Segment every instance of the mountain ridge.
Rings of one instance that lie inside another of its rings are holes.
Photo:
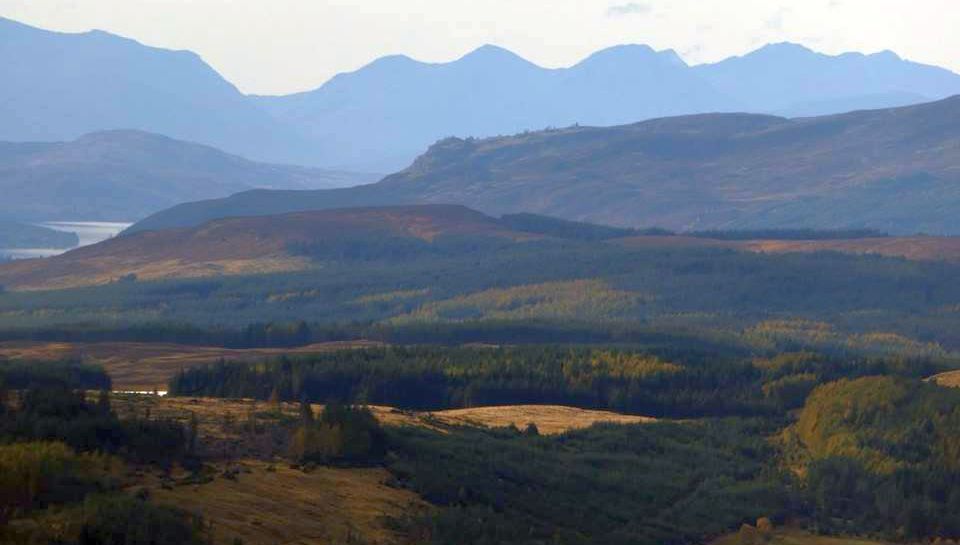
[[[960,93],[960,76],[945,69],[904,60],[892,52],[827,55],[798,44],[780,43],[715,63],[689,66],[672,50],[656,51],[647,45],[627,44],[602,49],[569,66],[545,69],[497,46],[483,46],[455,60],[441,63],[421,62],[405,56],[382,57],[353,72],[341,73],[316,89],[287,96],[256,97],[268,112],[325,142],[336,129],[340,143],[335,155],[347,165],[378,154],[382,171],[404,167],[414,155],[435,140],[448,135],[484,137],[573,125],[610,126],[669,116],[717,112],[751,112],[803,117],[871,108],[894,107],[940,99]],[[487,77],[465,84],[450,75],[464,70],[469,61],[494,57],[506,59],[504,73],[490,75],[489,63],[479,63]],[[515,95],[501,95],[504,89],[523,90]],[[452,103],[451,112],[435,106]],[[463,114],[479,110],[483,115]]]
[[[750,112],[810,116],[857,109],[896,106],[942,98],[960,92],[960,76],[944,69],[908,62],[891,53],[825,55],[797,45],[775,45],[709,65],[688,66],[674,51],[629,44],[604,48],[564,68],[543,68],[499,46],[484,45],[449,63],[424,63],[400,54],[379,58],[352,72],[340,73],[316,89],[283,96],[244,95],[194,53],[151,47],[101,31],[74,34],[47,31],[0,18],[0,61],[7,85],[0,89],[0,141],[70,140],[88,132],[107,129],[139,129],[206,144],[255,160],[369,172],[392,172],[405,167],[430,144],[445,136],[486,137],[579,124],[613,126],[660,117],[713,112]]]
[[[282,213],[295,210],[430,203],[461,204],[492,215],[530,212],[572,220],[633,227],[661,227],[680,230],[767,228],[871,228],[896,234],[960,234],[951,212],[960,202],[960,96],[922,105],[791,120],[774,116],[750,114],[708,114],[657,119],[618,127],[575,127],[484,139],[447,138],[436,143],[406,169],[371,185],[329,191],[244,193],[213,201],[180,205],[146,219],[132,227],[130,232],[194,225],[217,217]]]
[[[159,133],[182,140],[196,141],[262,160],[278,161],[285,156],[305,155],[306,142],[292,129],[277,122],[192,51],[166,49],[147,46],[135,40],[102,31],[71,33],[48,31],[0,17],[0,64],[3,68],[5,85],[0,90],[0,141],[47,141],[70,140],[86,133],[108,129],[136,129]]]
[[[137,220],[151,213],[185,201],[225,196],[255,187],[302,188],[332,187],[374,181],[372,176],[303,167],[257,163],[212,147],[136,130],[106,130],[85,134],[74,140],[57,142],[0,142],[0,190],[4,195],[0,208],[0,217],[32,221],[68,220],[73,221],[106,221]]]

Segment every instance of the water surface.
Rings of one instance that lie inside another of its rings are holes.
[[[112,238],[131,225],[131,223],[117,222],[57,221],[37,223],[37,225],[60,231],[77,233],[79,240],[79,247],[90,245]],[[60,248],[0,249],[0,257],[19,259],[55,256],[76,248]]]

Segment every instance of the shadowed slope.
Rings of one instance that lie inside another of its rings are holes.
[[[34,221],[65,220],[134,221],[159,210],[185,201],[220,197],[255,188],[317,189],[353,185],[373,181],[373,176],[293,166],[258,163],[202,145],[135,130],[111,130],[91,133],[69,142],[22,143],[0,142],[0,191],[5,196],[0,201],[0,215]]]
[[[373,185],[331,191],[242,193],[225,199],[181,205],[157,214],[131,227],[132,231],[195,225],[214,218],[235,215],[255,215],[337,207],[421,203],[457,203],[491,214],[526,212],[597,223],[639,227],[657,226],[680,230],[747,228],[872,228],[896,234],[960,234],[954,213],[960,206],[960,97],[923,105],[796,120],[745,114],[707,115],[660,119],[614,128],[572,128],[481,140],[447,138],[433,146],[410,167]]]
[[[223,219],[194,228],[147,232],[116,238],[51,258],[14,262],[0,268],[0,284],[15,289],[47,289],[99,284],[120,280],[198,277],[225,274],[249,274],[303,270],[328,258],[341,257],[344,252],[414,252],[428,246],[438,238],[472,237],[517,240],[532,237],[528,234],[514,232],[500,225],[497,220],[463,207],[433,205],[383,208],[348,209],[294,213],[280,216],[265,216]]]

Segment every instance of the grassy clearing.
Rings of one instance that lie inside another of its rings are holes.
[[[205,519],[213,522],[213,532],[216,543],[230,544],[239,537],[245,545],[357,543],[397,544],[408,542],[406,538],[390,529],[389,520],[427,510],[431,507],[413,493],[385,485],[391,475],[383,468],[365,469],[342,469],[318,467],[307,472],[284,465],[252,460],[244,460],[232,466],[240,471],[230,478],[219,476],[209,483],[149,487],[152,498],[159,502],[202,514]]]
[[[193,416],[196,420],[201,441],[217,456],[227,452],[233,458],[255,457],[266,459],[283,454],[286,443],[271,444],[272,438],[259,437],[295,425],[299,409],[298,403],[270,403],[264,401],[211,398],[163,397],[129,394],[113,394],[113,406],[122,417],[149,412],[152,416],[170,418],[186,423]],[[541,434],[556,434],[588,427],[598,423],[640,424],[652,422],[657,419],[644,416],[627,415],[611,412],[550,405],[507,406],[481,407],[430,412],[402,411],[391,407],[371,406],[371,410],[385,426],[413,426],[437,429],[447,426],[504,427],[512,424],[522,428],[531,422],[537,426]],[[323,405],[313,405],[314,412],[318,414],[322,411]]]
[[[278,404],[241,400],[170,398],[131,394],[114,394],[111,401],[114,409],[122,416],[149,414],[153,417],[170,418],[186,423],[193,419],[197,425],[197,452],[206,460],[204,480],[189,479],[185,472],[174,472],[171,476],[143,474],[130,485],[131,491],[145,488],[155,501],[200,514],[213,525],[215,543],[232,544],[237,537],[246,545],[355,543],[392,545],[410,542],[391,528],[390,522],[432,508],[414,493],[388,486],[390,475],[384,468],[294,468],[285,460],[290,434],[297,421],[298,405],[290,403]]]
[[[285,460],[290,432],[297,422],[298,404],[243,400],[163,397],[131,394],[113,394],[112,406],[120,415],[147,414],[184,421],[196,420],[199,452],[209,460],[207,475],[213,476],[211,481],[196,485],[181,475],[168,478],[145,474],[136,486],[148,489],[154,500],[196,512],[212,523],[215,542],[229,544],[239,537],[247,545],[262,545],[282,543],[312,545],[347,542],[390,544],[410,543],[410,538],[394,531],[389,522],[434,509],[414,493],[389,486],[390,474],[382,468],[346,469],[319,467],[307,471],[292,468]],[[643,423],[654,419],[556,406],[502,406],[422,413],[383,407],[370,408],[385,425],[443,429],[445,425],[501,427],[514,424],[521,428],[532,421],[546,435],[587,427],[598,422]],[[323,406],[312,407],[319,413]]]
[[[589,410],[560,406],[537,405],[533,406],[512,406],[484,407],[443,411],[431,414],[445,423],[489,427],[502,427],[514,425],[522,429],[527,423],[534,423],[541,434],[558,434],[577,429],[586,428],[598,423],[636,424],[654,422],[654,418],[642,416],[625,415],[613,412]]]
[[[950,371],[932,376],[929,380],[941,386],[947,387],[960,388],[960,370],[956,371]]]

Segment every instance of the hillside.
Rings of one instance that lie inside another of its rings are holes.
[[[892,257],[901,257],[913,260],[960,262],[960,238],[954,237],[895,237],[824,241],[750,241],[740,246],[753,251],[770,253],[818,252],[827,251],[856,254],[868,254]]]
[[[391,343],[651,342],[705,345],[730,343],[751,350],[806,347],[842,352],[910,354],[937,360],[959,347],[956,238],[870,238],[806,240],[736,240],[695,236],[623,236],[635,233],[520,215],[495,219],[459,206],[427,205],[321,211],[218,220],[200,227],[130,234],[49,259],[27,260],[0,266],[0,335],[5,340],[158,342],[241,348],[279,348],[360,339]],[[142,353],[134,361],[155,358]],[[716,329],[718,337],[700,335]]]
[[[960,262],[960,237],[913,236],[909,237],[873,237],[826,240],[793,240],[773,239],[751,240],[723,240],[686,236],[639,236],[616,239],[616,243],[635,249],[661,247],[684,248],[698,247],[725,248],[762,253],[777,254],[831,252],[859,255],[873,255],[923,261]]]
[[[907,61],[889,50],[872,54],[848,53],[833,56],[819,53],[801,45],[792,43],[778,43],[768,45],[745,55],[730,58],[717,63],[694,66],[693,71],[720,91],[738,98],[742,104],[750,105],[750,111],[796,116],[824,115],[864,109],[900,106],[944,98],[958,93],[958,75],[948,70]]]
[[[652,234],[527,214],[491,217],[462,206],[434,204],[320,210],[263,216],[243,216],[214,220],[200,226],[135,232],[47,259],[24,260],[0,266],[0,284],[11,290],[58,289],[127,281],[245,275],[304,271],[332,264],[350,263],[353,270],[377,270],[384,263],[446,266],[461,258],[480,258],[509,248],[512,257],[525,260],[561,258],[603,243],[618,260],[642,252],[676,250],[687,252],[728,250],[769,254],[836,252],[845,254],[895,257],[921,261],[960,262],[960,237],[877,237],[778,240],[776,230],[757,240],[724,240],[724,234]],[[519,318],[530,312],[561,318],[607,316],[616,309],[629,313],[646,303],[646,296],[620,291],[604,283],[580,278],[554,278],[543,276],[545,282],[481,292],[467,298],[440,300],[396,317],[397,324],[450,315],[473,315],[488,318]],[[532,307],[501,304],[515,299],[537,301]],[[519,245],[515,243],[541,241],[539,245]]]
[[[68,142],[34,143],[0,142],[0,191],[5,196],[0,202],[0,216],[36,221],[65,220],[104,220],[113,221],[136,220],[164,208],[188,201],[221,197],[259,187],[276,188],[313,189],[352,185],[373,181],[369,176],[310,168],[257,163],[202,145],[181,141],[150,133],[128,130],[115,130],[90,133]]]
[[[318,141],[334,147],[338,159],[346,167],[393,171],[404,167],[429,144],[445,136],[490,136],[581,123],[615,125],[653,117],[733,109],[736,102],[713,89],[708,82],[694,74],[673,51],[657,52],[646,46],[622,46],[600,51],[569,68],[554,70],[542,68],[504,49],[486,45],[453,62],[438,64],[422,63],[401,55],[381,58],[352,73],[340,74],[315,91],[286,96],[258,98],[259,103],[279,120],[295,126]]]
[[[78,236],[74,233],[68,233],[44,227],[0,219],[0,250],[7,249],[32,248],[68,248],[76,246],[79,242]]]
[[[909,107],[791,120],[769,116],[734,114],[675,117],[610,128],[579,127],[480,140],[451,138],[436,143],[407,169],[369,186],[331,191],[243,193],[224,199],[180,205],[135,224],[132,231],[196,225],[218,217],[265,214],[334,207],[421,203],[458,203],[491,214],[530,212],[569,219],[636,227],[663,227],[679,230],[747,228],[872,228],[895,234],[959,234],[954,212],[960,204],[960,153],[960,97]]]
[[[74,34],[46,31],[0,17],[0,64],[3,68],[4,84],[0,89],[0,141],[49,141],[70,140],[90,132],[108,129],[137,129],[202,143],[261,160],[298,163],[316,155],[317,151],[292,130],[279,123],[222,77],[193,52],[159,49],[101,31]]]
[[[192,417],[197,418],[200,443],[221,457],[224,451],[241,456],[239,461],[223,460],[223,466],[234,464],[242,469],[235,479],[215,478],[205,483],[162,487],[159,482],[145,482],[157,501],[200,512],[215,524],[216,543],[231,543],[234,536],[252,544],[340,542],[350,532],[374,543],[421,543],[414,536],[406,535],[411,529],[389,523],[388,517],[400,521],[416,512],[437,510],[413,492],[397,486],[396,478],[384,468],[350,468],[318,467],[305,471],[276,462],[262,435],[250,432],[248,427],[269,428],[275,436],[287,432],[297,422],[298,406],[293,403],[272,404],[264,401],[184,397],[157,397],[113,394],[112,404],[122,416],[141,414],[146,410],[160,418],[169,418],[187,424]],[[375,406],[370,408],[383,424],[398,430],[408,426],[454,432],[457,426],[480,428],[535,423],[545,436],[589,427],[598,422],[626,424],[651,423],[654,419],[567,407],[533,406],[495,407],[425,413]],[[313,411],[319,415],[324,407],[315,405]],[[242,428],[232,422],[246,422]]]
[[[147,280],[232,274],[251,274],[304,270],[325,259],[349,256],[359,259],[411,255],[437,247],[441,239],[471,238],[475,240],[498,239],[510,241],[529,238],[533,235],[511,231],[492,218],[459,206],[432,205],[384,208],[349,209],[295,213],[286,215],[222,219],[194,228],[149,232],[119,237],[47,259],[23,260],[0,267],[0,283],[10,289],[48,289],[100,284],[124,280]]]
[[[0,17],[0,60],[6,83],[0,90],[0,141],[69,141],[89,132],[114,129],[139,129],[212,146],[257,160],[369,172],[391,172],[405,167],[431,143],[446,136],[485,137],[575,124],[609,126],[668,116],[715,112],[747,112],[805,116],[919,103],[960,93],[960,76],[949,71],[904,60],[892,53],[825,55],[795,44],[775,44],[713,64],[690,66],[673,50],[656,51],[645,45],[621,45],[598,51],[567,68],[543,68],[499,47],[486,45],[450,63],[424,63],[402,55],[384,56],[352,72],[339,74],[315,90],[283,96],[245,96],[193,52],[159,49],[102,31],[73,34],[47,31]]]
[[[257,97],[258,103],[279,120],[294,126],[334,153],[340,165],[367,170],[394,171],[404,167],[429,144],[448,135],[483,137],[574,125],[613,126],[659,117],[714,112],[746,112],[798,116],[833,114],[861,109],[893,107],[939,99],[960,93],[960,76],[947,70],[906,61],[893,53],[825,55],[796,44],[772,44],[740,57],[735,57],[713,64],[689,66],[672,50],[656,51],[645,45],[622,45],[598,51],[570,67],[551,69],[540,67],[502,48],[486,45],[450,63],[423,63],[401,55],[381,58],[353,72],[338,75],[316,90],[287,96]]]
[[[895,257],[925,261],[960,262],[960,237],[872,237],[813,240],[779,240],[774,231],[761,240],[723,240],[723,235],[641,234],[631,229],[619,229],[528,214],[506,215],[498,219],[462,206],[433,204],[320,210],[263,216],[243,216],[214,220],[200,226],[135,232],[47,259],[21,261],[0,266],[0,284],[11,290],[55,289],[102,284],[126,280],[147,280],[305,271],[329,263],[354,263],[354,267],[374,269],[384,262],[425,266],[465,257],[478,258],[509,247],[524,259],[532,259],[544,252],[576,252],[583,245],[610,244],[609,252],[627,254],[645,251],[677,249],[688,251],[721,249],[772,254],[824,252]],[[597,297],[609,300],[602,305],[605,314],[615,307],[626,311],[643,302],[645,297],[623,293],[602,283],[575,279],[477,294],[480,299],[442,301],[417,309],[417,313],[396,317],[400,322],[460,313],[462,306],[487,317],[515,318],[532,309],[521,307],[500,307],[500,299],[538,299],[537,312],[584,318],[599,309]],[[548,244],[525,246],[513,243],[534,241]]]

